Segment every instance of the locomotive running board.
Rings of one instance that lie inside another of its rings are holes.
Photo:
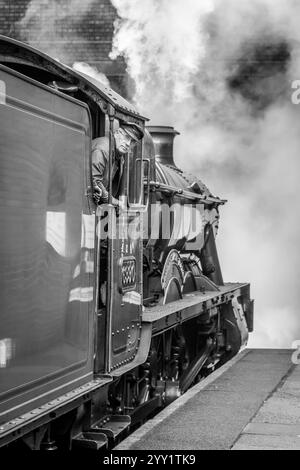
[[[201,314],[207,314],[211,317],[217,313],[217,307],[222,304],[230,302],[234,297],[236,298],[243,294],[248,294],[249,290],[249,284],[245,283],[227,283],[223,286],[218,286],[220,290],[218,292],[214,291],[207,291],[206,293],[196,292],[185,294],[182,299],[171,302],[167,304],[154,307],[147,307],[143,312],[143,324],[152,323],[152,336],[172,327],[180,323],[188,320]]]

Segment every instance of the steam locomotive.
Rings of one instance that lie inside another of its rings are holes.
[[[172,127],[145,126],[147,120],[128,102],[103,84],[18,41],[0,36],[0,182],[0,240],[0,446],[50,450],[112,448],[130,429],[175,399],[195,383],[235,355],[246,342],[253,325],[253,305],[248,283],[224,283],[215,242],[219,219],[219,209],[226,201],[214,196],[200,180],[178,168],[173,159],[173,140],[177,133]],[[94,202],[91,169],[91,140],[107,134],[110,138],[110,159],[111,166],[113,130],[120,121],[133,121],[145,128],[145,138],[127,155],[117,192],[111,179],[109,193],[126,204],[126,211],[116,212],[111,204],[97,206]]]

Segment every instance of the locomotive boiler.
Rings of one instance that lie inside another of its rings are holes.
[[[177,133],[171,126],[145,126],[147,120],[126,100],[98,81],[74,70],[26,44],[0,36],[0,223],[0,445],[45,450],[86,448],[96,450],[114,446],[129,429],[151,416],[238,352],[246,342],[253,325],[253,306],[248,283],[224,283],[215,240],[219,222],[219,209],[226,201],[214,196],[198,178],[179,169],[173,159],[173,140]],[[91,169],[91,140],[108,134],[110,138],[109,164],[111,165],[113,130],[120,121],[133,121],[146,129],[144,139],[125,159],[121,182],[116,189],[112,180],[109,185],[110,194],[122,200],[127,209],[117,214],[112,204],[96,206],[93,196]]]

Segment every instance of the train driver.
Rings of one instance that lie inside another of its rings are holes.
[[[104,203],[108,203],[109,174],[108,164],[109,152],[109,141],[108,137],[101,137],[99,138],[95,138],[92,142],[92,172],[94,196],[96,204]],[[144,132],[141,126],[133,122],[122,122],[119,128],[114,131],[114,142],[112,154],[112,178],[114,183],[115,183],[114,179],[118,179],[116,187],[118,188],[122,175],[124,163],[124,156],[131,148],[134,145],[143,138]],[[119,201],[113,197],[112,200],[113,205],[119,206]]]

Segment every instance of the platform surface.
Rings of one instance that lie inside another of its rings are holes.
[[[114,450],[174,450],[271,449],[300,449],[300,367],[293,364],[291,358],[293,350],[246,349],[218,370],[196,385],[117,446]]]

